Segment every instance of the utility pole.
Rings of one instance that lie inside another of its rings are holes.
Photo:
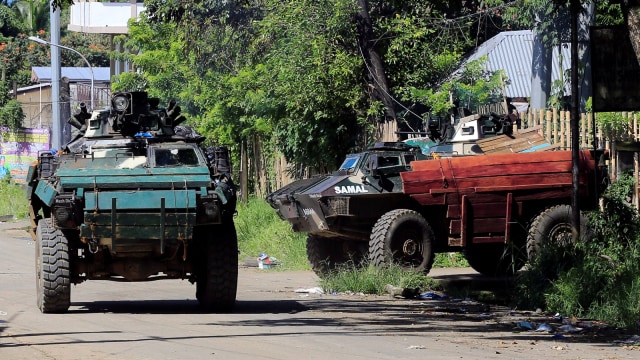
[[[51,138],[50,142],[52,149],[61,150],[62,145],[63,127],[61,119],[60,94],[61,70],[61,63],[60,50],[58,46],[60,42],[60,15],[61,9],[50,6],[50,24],[51,44],[55,46],[50,47],[51,53],[51,80],[52,94],[51,98],[52,104],[52,111]]]
[[[572,163],[572,235],[575,244],[580,239],[580,212],[579,189],[579,122],[580,116],[579,107],[580,101],[578,83],[579,66],[578,55],[578,21],[579,13],[582,8],[579,0],[571,0],[570,4],[571,51],[571,116],[570,123],[571,141]]]

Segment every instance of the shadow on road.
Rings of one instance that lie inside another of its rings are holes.
[[[137,314],[198,314],[203,313],[197,300],[137,300],[113,301],[73,302],[71,307],[69,313],[79,314],[88,313],[114,313]],[[292,314],[307,310],[307,307],[294,300],[275,300],[253,301],[246,301],[238,300],[232,314]]]

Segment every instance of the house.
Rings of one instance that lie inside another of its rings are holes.
[[[51,67],[33,67],[31,80],[36,84],[26,87],[18,88],[16,92],[16,99],[21,103],[25,118],[23,122],[23,128],[50,128],[52,115],[51,110]],[[80,102],[91,103],[91,82],[92,78],[91,71],[86,67],[61,67],[61,77],[64,82],[68,82],[70,91],[69,98],[70,111],[77,109]],[[94,107],[98,108],[107,105],[110,97],[110,69],[106,67],[93,67]]]
[[[460,67],[451,77],[458,75],[468,63],[486,56],[487,60],[486,69],[490,71],[504,70],[507,77],[504,90],[506,98],[513,99],[527,99],[531,97],[532,87],[532,67],[535,32],[531,30],[502,32],[483,43],[467,56]],[[566,73],[570,69],[571,59],[570,46],[564,44],[553,49],[551,82],[553,84],[559,81],[564,84],[565,94],[570,94],[570,76]]]

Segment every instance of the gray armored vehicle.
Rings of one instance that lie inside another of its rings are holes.
[[[88,113],[85,106],[69,121],[77,130],[77,136],[61,151],[40,153],[37,164],[30,167],[28,177],[28,194],[33,237],[36,242],[36,271],[37,305],[43,313],[63,312],[69,309],[71,286],[87,280],[146,281],[164,279],[187,279],[196,285],[196,298],[206,311],[227,312],[234,306],[237,286],[237,239],[233,219],[236,203],[235,188],[230,175],[229,155],[225,148],[200,148],[203,137],[188,128],[179,125],[184,119],[174,101],[165,108],[160,108],[158,99],[148,97],[146,92],[114,93],[110,107]]]
[[[401,179],[399,173],[410,170],[410,163],[415,160],[429,159],[417,146],[411,146],[401,142],[376,143],[363,152],[348,155],[338,170],[326,176],[296,181],[268,195],[266,200],[277,212],[282,219],[290,222],[293,232],[308,232],[307,245],[307,255],[313,269],[318,275],[323,275],[348,262],[358,264],[370,254],[371,260],[378,265],[386,262],[388,254],[393,254],[393,260],[406,266],[427,270],[431,265],[432,249],[425,249],[417,237],[399,235],[396,240],[387,243],[381,236],[369,238],[372,232],[372,225],[378,221],[382,215],[408,202],[413,203],[410,197],[403,193]]]

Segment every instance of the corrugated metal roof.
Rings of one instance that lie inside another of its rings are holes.
[[[87,67],[61,67],[61,77],[67,77],[70,82],[91,82],[91,70]],[[32,67],[32,76],[31,78],[32,82],[51,82],[51,67]],[[110,67],[93,67],[94,83],[110,83]]]
[[[506,72],[509,82],[505,88],[506,96],[511,98],[520,97],[531,97],[531,91],[533,44],[535,33],[529,30],[502,32],[482,44],[472,53],[465,60],[461,66],[461,70],[469,62],[487,55],[487,70],[493,71],[502,70]],[[560,79],[559,52],[558,48],[553,48],[552,63],[552,82]],[[570,68],[571,55],[569,46],[562,46],[562,60],[564,72]],[[570,92],[570,87],[567,83],[565,91]],[[569,82],[565,76],[565,83]],[[460,72],[459,69],[453,76]]]
[[[37,84],[25,87],[17,88],[17,93],[19,93],[29,91],[34,89],[50,87],[51,85],[51,83],[40,83],[38,84]],[[13,94],[13,90],[10,90],[9,93],[12,94]]]

